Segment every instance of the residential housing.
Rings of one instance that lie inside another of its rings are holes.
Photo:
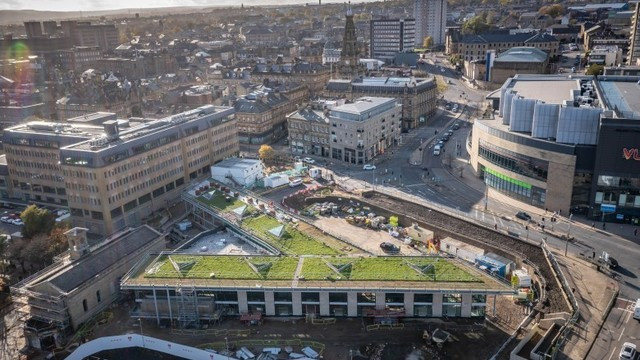
[[[415,19],[415,42],[418,47],[422,46],[424,38],[429,36],[432,37],[434,45],[441,45],[445,43],[445,33],[447,14],[447,0],[414,0],[414,10],[413,15]]]

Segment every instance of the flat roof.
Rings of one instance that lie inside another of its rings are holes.
[[[353,103],[337,106],[331,109],[331,112],[340,112],[356,114],[361,114],[379,106],[396,102],[396,98],[382,97],[364,97],[356,99]]]
[[[251,167],[257,164],[261,163],[261,161],[256,159],[234,158],[229,158],[222,161],[212,165],[212,167],[225,168],[244,168]]]
[[[305,256],[247,256],[192,254],[161,253],[151,255],[142,260],[124,277],[121,286],[126,289],[163,286],[170,287],[187,284],[202,288],[239,288],[262,289],[268,288],[313,289],[406,289],[416,291],[442,290],[489,291],[498,291],[502,293],[514,293],[508,282],[501,282],[476,268],[445,257],[433,256],[400,257],[388,256],[375,257]]]
[[[578,80],[570,79],[564,80],[516,80],[512,88],[520,95],[526,98],[540,100],[550,104],[561,104],[566,100],[574,101],[571,95],[571,91],[580,89],[580,85]]]
[[[601,90],[602,100],[607,108],[618,111],[619,115],[626,118],[631,118],[640,120],[640,77],[623,77],[619,78],[609,77],[599,81],[598,84]]]

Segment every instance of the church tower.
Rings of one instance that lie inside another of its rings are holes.
[[[341,63],[346,66],[354,68],[358,66],[359,49],[357,42],[356,31],[353,19],[353,13],[349,1],[348,8],[346,14],[346,20],[345,31],[343,39],[343,43],[341,55]]]

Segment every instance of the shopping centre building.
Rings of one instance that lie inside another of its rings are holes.
[[[468,144],[472,167],[486,184],[511,197],[538,207],[567,214],[571,212],[582,212],[609,221],[637,222],[640,217],[640,167],[636,161],[640,160],[638,140],[640,132],[640,77],[620,76],[601,76],[596,79],[590,76],[564,75],[517,75],[506,81],[502,87],[487,97],[496,111],[494,119],[482,119],[475,122]]]

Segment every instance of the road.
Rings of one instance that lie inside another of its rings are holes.
[[[622,346],[626,342],[630,342],[636,344],[640,349],[640,321],[633,319],[633,309],[635,301],[630,299],[618,298],[611,311],[591,350],[586,358],[588,360],[603,360],[617,359]],[[640,357],[636,355],[636,360]]]
[[[343,176],[340,181],[354,187],[368,188],[375,187],[379,190],[399,191],[400,196],[415,196],[420,199],[427,200],[434,206],[453,211],[473,221],[534,241],[546,239],[549,245],[564,252],[566,246],[570,254],[598,255],[605,250],[620,263],[620,267],[616,271],[619,276],[621,291],[620,295],[626,298],[635,299],[640,297],[640,281],[637,276],[640,271],[640,248],[638,241],[630,241],[619,236],[585,226],[586,219],[570,221],[560,216],[557,222],[551,223],[548,215],[532,214],[533,224],[527,224],[514,216],[521,209],[516,201],[505,203],[492,198],[487,199],[484,192],[461,181],[460,176],[465,167],[469,167],[465,143],[471,129],[475,115],[484,102],[485,93],[468,88],[453,70],[442,66],[443,58],[437,63],[423,65],[422,69],[443,77],[451,82],[444,93],[444,99],[465,106],[460,114],[444,110],[445,102],[440,101],[438,111],[425,127],[415,129],[403,135],[401,145],[377,158],[372,162],[378,169],[366,172],[362,167],[330,161],[328,168]],[[445,153],[434,157],[432,149],[435,139],[455,122],[459,122],[461,126],[445,145]],[[561,234],[570,233],[576,240],[569,243],[542,231],[536,224],[544,223],[546,229]],[[423,159],[420,163],[410,162],[415,152],[421,150]]]

